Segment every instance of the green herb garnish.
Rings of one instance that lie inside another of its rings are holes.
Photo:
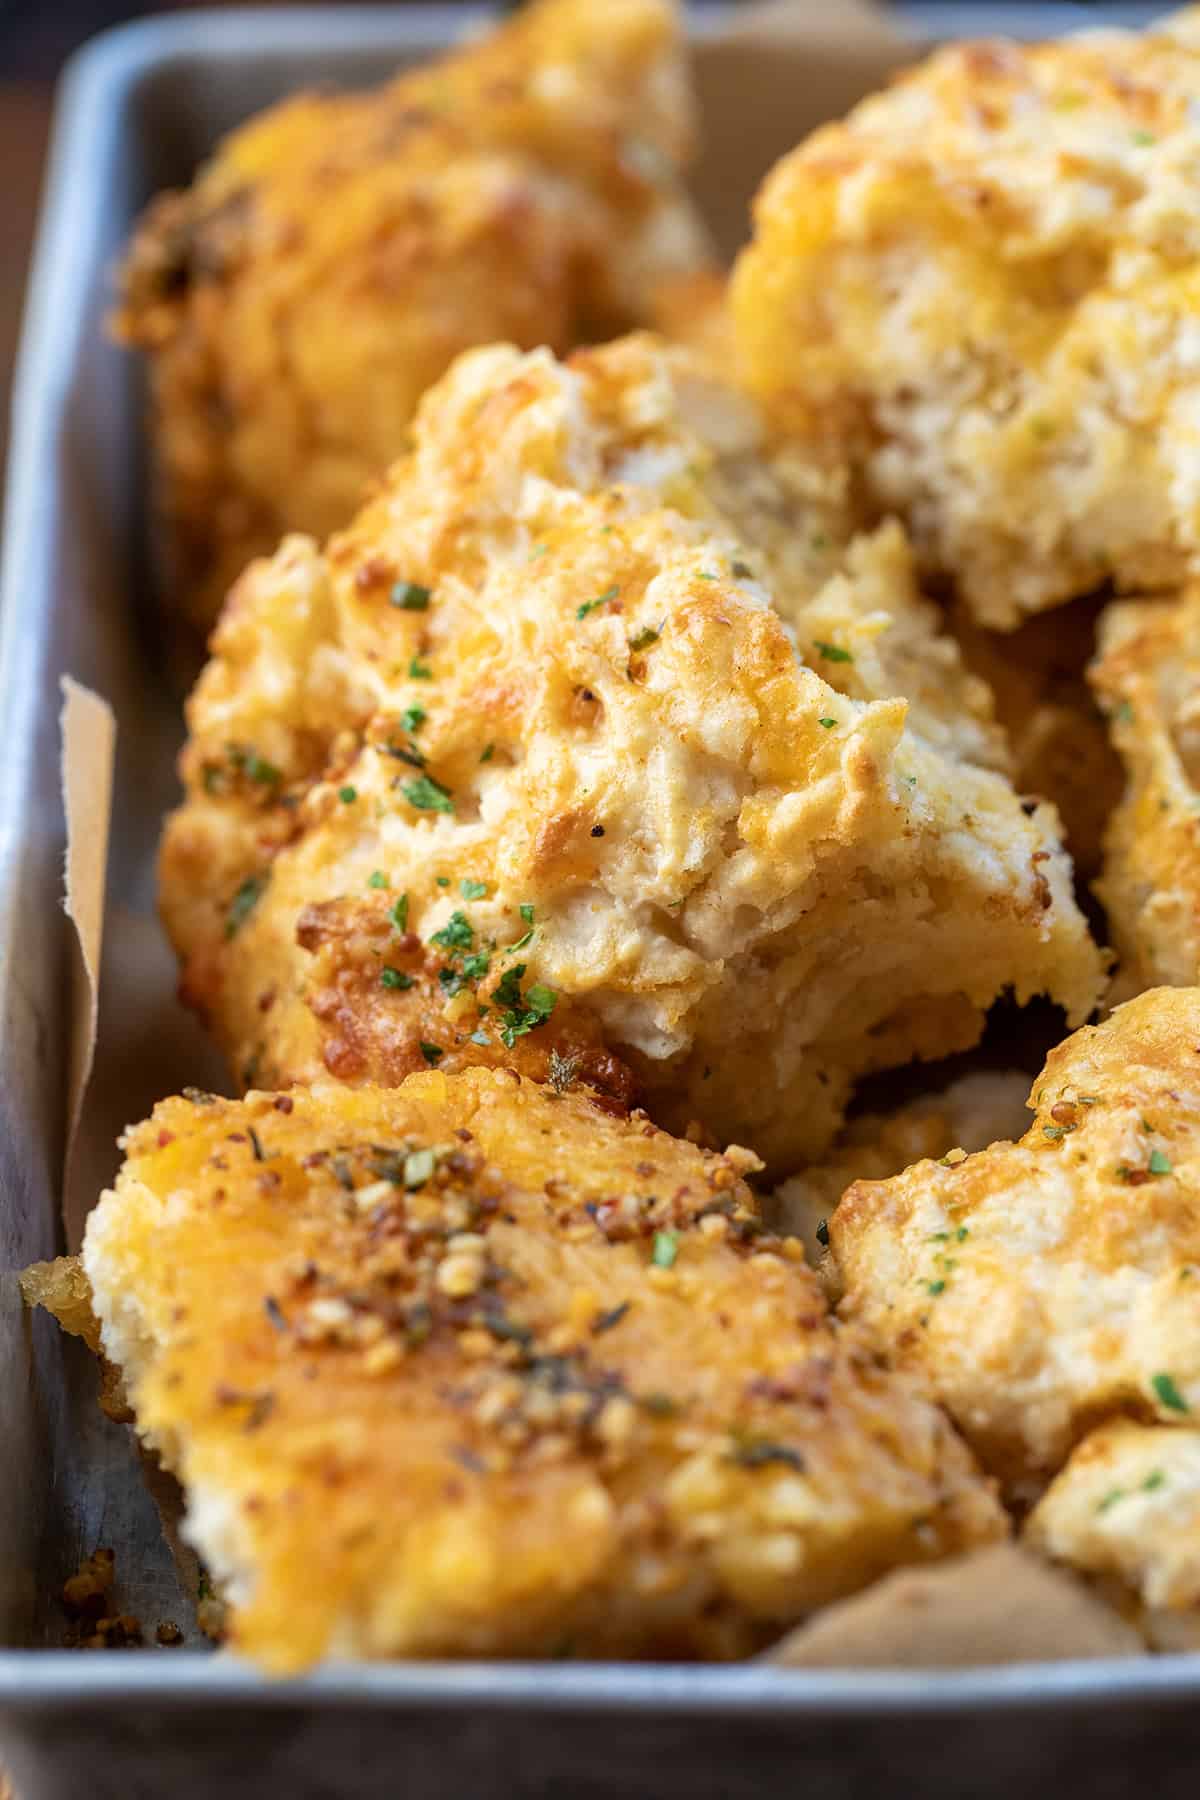
[[[594,610],[610,602],[618,597],[619,587],[614,585],[592,600],[583,603],[576,608],[576,620],[583,620]]]
[[[432,591],[424,586],[408,581],[399,581],[392,587],[389,597],[391,605],[402,610],[423,612],[428,609]]]
[[[229,905],[226,915],[224,935],[227,940],[233,937],[254,909],[267,885],[268,877],[265,873],[248,875],[237,889]]]
[[[468,949],[472,945],[474,937],[473,929],[461,910],[456,910],[445,926],[431,935],[430,942],[452,950]]]
[[[1159,1372],[1152,1377],[1151,1386],[1160,1403],[1167,1409],[1186,1414],[1190,1412],[1190,1405],[1180,1392],[1172,1376],[1166,1372]]]
[[[653,1239],[652,1262],[655,1266],[668,1269],[674,1265],[678,1251],[678,1234],[672,1231],[657,1231]]]
[[[850,652],[838,646],[815,639],[814,646],[821,658],[832,663],[852,663],[854,659]]]
[[[422,774],[403,786],[401,791],[410,804],[418,810],[447,814],[454,814],[454,803],[448,790],[427,774]]]
[[[383,987],[390,990],[405,991],[415,986],[413,978],[406,973],[391,966],[384,965],[380,974],[380,982]]]

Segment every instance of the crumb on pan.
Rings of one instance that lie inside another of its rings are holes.
[[[869,1339],[832,1321],[797,1243],[766,1234],[739,1171],[746,1156],[717,1157],[670,1138],[641,1117],[615,1120],[583,1089],[560,1095],[505,1071],[414,1075],[399,1090],[316,1088],[281,1113],[265,1093],[239,1102],[168,1100],[125,1138],[126,1165],[89,1221],[84,1254],[109,1354],[123,1365],[142,1433],[178,1473],[188,1495],[188,1532],[230,1594],[234,1646],[280,1672],[332,1655],[740,1656],[761,1647],[797,1618],[898,1563],[923,1561],[1005,1535],[1005,1516],[941,1414],[904,1378],[886,1374]]]

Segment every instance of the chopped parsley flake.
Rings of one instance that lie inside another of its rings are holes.
[[[402,610],[423,612],[428,609],[432,590],[422,585],[408,581],[399,581],[392,587],[389,598],[391,605]]]
[[[529,903],[522,903],[518,909],[521,917],[527,925],[531,925],[534,923],[535,911],[533,904]]]
[[[444,1051],[441,1047],[424,1041],[419,1041],[419,1047],[426,1063],[432,1067],[443,1057]]]
[[[265,873],[248,875],[237,889],[228,907],[225,924],[225,936],[227,940],[232,938],[254,909],[266,887],[268,878]]]
[[[481,764],[489,763],[493,758],[495,746],[494,743],[489,743],[485,748],[481,754],[479,760]]]
[[[400,726],[403,731],[409,733],[415,733],[428,717],[425,709],[418,705],[411,705],[400,716]]]
[[[345,804],[352,804],[358,799],[357,789],[352,785],[348,784],[343,786],[339,790],[339,799]]]
[[[639,653],[661,637],[659,629],[652,627],[645,627],[632,638],[628,639],[628,647],[631,653]]]
[[[961,1243],[969,1236],[969,1228],[965,1225],[959,1227],[955,1234],[957,1241]]]
[[[814,640],[814,646],[821,658],[832,663],[852,663],[854,659],[851,653],[843,648],[820,640]]]
[[[1153,1492],[1165,1485],[1166,1479],[1165,1472],[1159,1468],[1151,1472],[1141,1484],[1141,1492]]]
[[[940,1278],[934,1281],[927,1282],[926,1287],[929,1294],[935,1297],[939,1295],[945,1290],[946,1284],[945,1279]]]
[[[1154,133],[1144,129],[1137,129],[1131,135],[1131,142],[1137,147],[1146,147],[1154,145],[1157,141]]]
[[[1165,1175],[1171,1172],[1172,1166],[1169,1158],[1164,1152],[1156,1148],[1150,1154],[1148,1166],[1151,1175]]]
[[[415,656],[409,660],[408,672],[410,679],[430,680],[434,677],[430,665],[421,663],[418,657]]]
[[[1151,1386],[1161,1405],[1169,1410],[1185,1414],[1191,1411],[1190,1405],[1180,1392],[1172,1376],[1166,1372],[1159,1372],[1152,1377]]]
[[[697,578],[709,581],[714,581],[718,579],[717,573],[711,571],[703,570],[697,572]]]
[[[526,964],[517,964],[509,968],[496,988],[493,998],[502,1010],[500,1035],[506,1047],[511,1048],[518,1037],[526,1035],[546,1021],[551,1015],[557,1003],[557,992],[543,985],[534,985],[522,996],[520,982],[526,971]]]
[[[754,579],[753,572],[749,565],[738,558],[731,563],[731,571],[734,577],[740,579]]]
[[[405,972],[386,965],[381,969],[380,980],[382,987],[390,990],[403,991],[410,989],[414,986],[414,979]]]
[[[482,881],[464,877],[460,882],[460,891],[464,899],[473,900],[485,897],[487,893],[487,883]]]
[[[489,972],[491,959],[488,951],[482,950],[463,958],[462,971],[464,978],[471,980],[480,980]]]
[[[406,933],[408,928],[409,897],[406,891],[398,897],[389,911],[388,915],[389,919],[399,933]]]
[[[367,886],[372,889],[387,889],[390,884],[389,878],[385,871],[375,869],[368,879]]]
[[[834,728],[838,722],[834,717],[821,717],[818,722],[820,726],[827,730]]]
[[[444,927],[433,933],[429,941],[452,950],[469,949],[473,943],[474,931],[462,910],[456,910]]]
[[[1112,717],[1116,720],[1123,723],[1131,723],[1135,717],[1131,703],[1127,700],[1122,700],[1113,711]]]
[[[422,774],[404,785],[401,791],[412,806],[418,810],[449,814],[454,813],[454,803],[448,790],[427,774]]]
[[[520,950],[527,946],[532,940],[534,933],[532,929],[525,932],[521,937],[512,944],[505,947],[505,953],[512,953]]]
[[[576,620],[583,620],[594,610],[609,603],[617,598],[619,593],[619,586],[613,585],[595,598],[579,605],[576,610]]]
[[[282,780],[281,771],[253,749],[229,743],[227,750],[230,763],[236,772],[244,773],[253,782],[264,785],[272,785]]]
[[[655,1266],[668,1269],[674,1265],[678,1251],[678,1234],[672,1231],[657,1231],[653,1239],[652,1262]]]
[[[436,875],[435,880],[436,884],[441,888],[447,888],[451,885],[448,877],[441,875]]]
[[[1097,1504],[1095,1509],[1098,1514],[1103,1514],[1127,1496],[1126,1490],[1118,1487],[1108,1491]]]

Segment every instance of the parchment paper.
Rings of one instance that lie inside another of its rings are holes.
[[[67,839],[64,873],[64,907],[74,928],[66,1138],[63,1175],[65,1229],[69,1249],[77,1249],[86,1209],[67,1204],[67,1197],[74,1194],[76,1153],[85,1095],[93,1069],[99,1009],[108,843],[116,735],[116,722],[108,703],[67,676],[62,683],[63,701],[60,716],[62,755],[62,787]]]

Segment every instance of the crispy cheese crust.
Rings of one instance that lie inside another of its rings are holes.
[[[1150,1427],[1122,1420],[1097,1429],[1084,1440],[1033,1512],[1026,1527],[1026,1539],[1044,1553],[1082,1573],[1117,1585],[1153,1647],[1164,1650],[1200,1649],[1200,1431]]]
[[[1198,388],[1190,346],[1200,295],[1200,213],[1196,175],[1200,89],[1200,12],[1191,8],[1142,35],[1104,30],[1032,47],[1003,41],[953,44],[812,137],[773,169],[757,198],[755,235],[733,278],[734,330],[749,379],[791,429],[839,444],[858,461],[877,504],[904,514],[928,563],[953,575],[980,622],[999,627],[1111,580],[1126,590],[1177,584],[1200,548],[1200,463],[1194,443]]]
[[[1103,874],[1096,888],[1106,908],[1113,940],[1121,959],[1118,991],[1132,993],[1158,983],[1189,985],[1200,978],[1200,589],[1192,586],[1174,601],[1117,604],[1107,609],[1101,621],[1100,654],[1090,676],[1107,713],[1113,741],[1125,765],[1127,789],[1108,826]]]
[[[150,355],[153,431],[171,600],[207,628],[232,582],[252,556],[270,551],[288,529],[328,533],[350,518],[372,480],[401,449],[419,396],[463,348],[499,339],[564,349],[656,319],[656,288],[709,267],[707,240],[678,180],[692,140],[692,105],[672,0],[540,0],[494,32],[366,94],[302,94],[272,108],[229,137],[189,190],[161,195],[146,213],[124,263],[117,332]]]
[[[858,1330],[834,1325],[797,1245],[764,1235],[740,1172],[753,1158],[705,1154],[638,1119],[614,1121],[584,1089],[559,1097],[506,1071],[418,1074],[397,1090],[322,1088],[293,1096],[169,1099],[125,1138],[126,1165],[90,1219],[83,1253],[107,1354],[122,1365],[141,1433],[178,1473],[188,1494],[188,1532],[232,1600],[234,1645],[280,1672],[328,1655],[741,1655],[758,1647],[794,1619],[898,1563],[926,1560],[1004,1534],[1004,1515],[941,1414],[901,1378],[890,1377]]]
[[[1032,1092],[1035,1120],[1019,1143],[997,1144],[966,1158],[917,1163],[890,1181],[855,1183],[829,1220],[831,1247],[846,1293],[844,1310],[885,1337],[899,1366],[920,1370],[989,1467],[1013,1481],[1054,1471],[1090,1424],[1114,1410],[1179,1426],[1200,1410],[1200,989],[1156,989],[1119,1008],[1104,1024],[1079,1031],[1052,1052]]]
[[[979,765],[1004,756],[981,684],[967,674],[917,589],[897,527],[842,545],[831,535],[842,505],[836,476],[805,459],[768,457],[756,413],[685,353],[636,337],[570,360],[494,347],[464,356],[421,406],[412,454],[393,468],[385,492],[324,552],[296,537],[234,591],[189,711],[185,804],[167,825],[161,860],[162,911],[184,964],[184,993],[209,1019],[244,1083],[276,1087],[321,1077],[396,1082],[425,1063],[510,1062],[543,1077],[556,1057],[592,1057],[583,1072],[622,1100],[621,1072],[598,1067],[606,1049],[632,1069],[659,1120],[680,1131],[695,1117],[783,1166],[826,1148],[858,1074],[973,1043],[985,1009],[1002,989],[1050,993],[1079,1020],[1102,987],[1102,963],[1076,910],[1051,808],[1023,810],[1007,778]]]

